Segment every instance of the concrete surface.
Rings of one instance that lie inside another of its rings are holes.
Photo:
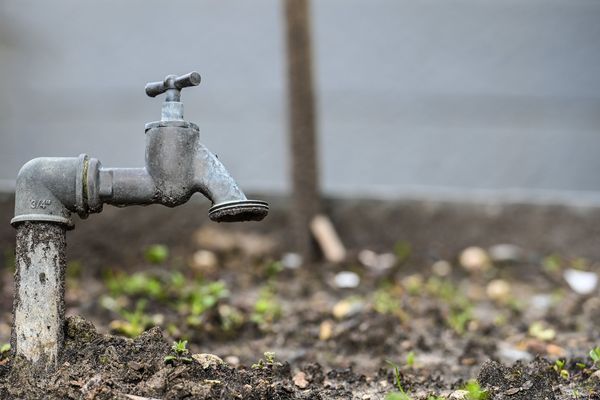
[[[313,0],[315,51],[323,185],[327,194],[375,197],[499,198],[600,202],[600,156],[600,39],[600,2],[596,0],[402,0]],[[0,3],[0,187],[9,191],[20,165],[35,156],[75,156],[84,151],[110,166],[142,166],[144,147],[143,123],[158,119],[161,101],[144,96],[144,84],[168,74],[198,70],[204,79],[200,87],[183,92],[187,118],[199,123],[206,145],[219,155],[245,190],[284,193],[287,189],[286,113],[281,8],[278,0],[161,1],[151,0],[88,2],[75,1],[7,0]]]

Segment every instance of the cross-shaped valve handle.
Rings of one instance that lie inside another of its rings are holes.
[[[196,86],[200,84],[201,78],[200,74],[194,71],[184,75],[179,76],[173,75],[169,75],[165,77],[164,81],[160,82],[151,82],[146,84],[145,89],[146,94],[151,97],[155,97],[158,95],[166,92],[166,102],[180,102],[181,89],[192,86]]]

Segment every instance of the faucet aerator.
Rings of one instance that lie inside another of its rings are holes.
[[[212,221],[219,222],[232,222],[255,221],[261,221],[268,213],[269,208],[267,203],[263,201],[253,200],[243,200],[239,201],[232,201],[220,203],[210,208],[209,213],[209,217]]]

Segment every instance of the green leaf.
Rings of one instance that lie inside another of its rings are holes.
[[[169,255],[169,251],[167,246],[160,244],[155,244],[148,247],[145,252],[144,255],[147,261],[154,264],[161,264],[167,259]]]

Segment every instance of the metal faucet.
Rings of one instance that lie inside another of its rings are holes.
[[[35,158],[22,167],[17,177],[15,207],[15,217],[10,221],[13,225],[26,221],[58,222],[72,228],[71,212],[75,212],[82,218],[101,211],[104,203],[122,207],[132,205],[162,204],[171,208],[186,203],[193,193],[200,192],[213,202],[209,212],[210,219],[217,222],[260,221],[268,214],[268,205],[265,201],[248,200],[218,158],[200,142],[198,126],[183,119],[183,104],[180,100],[182,88],[199,85],[201,79],[197,71],[181,76],[169,75],[161,82],[148,83],[145,88],[146,94],[152,98],[165,92],[166,96],[162,106],[161,120],[145,124],[146,140],[145,168],[106,168],[96,159],[83,154],[78,157],[66,158]]]
[[[14,316],[11,343],[15,356],[42,370],[50,370],[56,367],[63,351],[65,311],[64,292],[66,261],[66,230],[74,228],[70,213],[76,213],[82,218],[101,211],[104,203],[122,207],[130,205],[162,204],[171,207],[183,204],[197,191],[203,194],[214,203],[209,211],[210,219],[217,222],[261,220],[268,214],[268,205],[265,201],[248,200],[220,161],[199,141],[199,130],[196,124],[183,120],[183,105],[180,101],[181,91],[184,87],[197,86],[200,82],[200,76],[196,71],[179,77],[170,74],[161,82],[146,84],[146,93],[151,97],[166,93],[161,120],[146,124],[146,143],[145,168],[104,168],[99,161],[84,154],[70,158],[36,158],[25,164],[18,173],[15,198],[15,216],[10,222],[17,229]]]

